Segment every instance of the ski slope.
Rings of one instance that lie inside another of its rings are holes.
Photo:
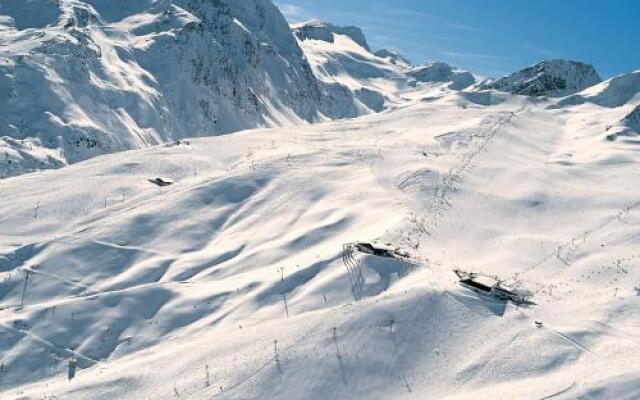
[[[608,141],[607,127],[616,126],[640,104],[639,95],[618,90],[614,79],[567,98],[537,99],[496,92],[453,91],[446,88],[420,88],[404,93],[405,102],[380,114],[307,126],[247,131],[101,156],[60,169],[0,180],[0,399],[212,399],[635,399],[640,397],[640,213],[638,140],[632,136]],[[460,287],[451,271],[455,267],[495,275],[534,291],[535,307],[519,308],[483,299]],[[355,240],[384,242],[409,253],[415,264],[361,255],[357,270],[344,268],[341,245]],[[147,181],[159,176],[176,182],[160,188]],[[69,368],[68,359],[77,359],[77,368]],[[637,72],[624,79],[636,82]]]

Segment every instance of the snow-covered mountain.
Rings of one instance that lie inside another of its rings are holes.
[[[316,76],[328,85],[335,85],[348,88],[360,102],[364,112],[381,111],[391,103],[399,102],[399,91],[406,87],[406,77],[404,73],[408,66],[385,53],[381,56],[372,53],[361,30],[356,27],[342,27],[316,20],[294,25],[292,28]]]
[[[549,108],[579,109],[588,110],[596,115],[602,114],[601,119],[608,122],[605,132],[595,130],[593,126],[584,125],[584,133],[597,132],[597,136],[608,141],[618,141],[622,144],[631,145],[640,145],[640,70],[630,73],[617,76],[574,95],[564,98]],[[615,114],[615,118],[608,117]]]
[[[532,96],[562,96],[581,91],[602,81],[593,66],[578,61],[562,60],[550,60],[541,62],[505,77],[497,80],[488,82],[481,85],[481,89],[493,89],[518,94]]]
[[[395,50],[386,49],[382,49],[373,53],[378,57],[388,59],[391,64],[399,64],[406,67],[410,66],[412,63],[399,52]]]
[[[384,49],[373,52],[367,43],[364,35],[358,27],[342,27],[317,20],[313,20],[305,23],[296,24],[292,27],[306,56],[309,60],[315,75],[324,82],[331,85],[338,85],[349,88],[365,108],[365,111],[381,111],[405,101],[407,93],[417,86],[426,84],[435,89],[448,88],[454,90],[461,90],[475,83],[475,77],[470,73],[440,62],[428,63],[414,68],[407,59],[395,51]]]
[[[472,85],[476,82],[476,78],[470,73],[451,66],[442,62],[427,63],[427,64],[412,68],[405,73],[412,78],[418,83],[447,83],[449,88],[456,90],[462,90]]]
[[[586,102],[535,98],[491,91],[429,91],[428,101],[418,95],[397,109],[348,120],[266,130],[255,130],[103,156],[60,169],[0,180],[0,398],[28,400],[57,399],[350,399],[540,400],[607,399],[638,399],[640,320],[640,206],[637,143],[605,140],[608,125],[625,119],[640,101],[619,83],[633,81],[631,73],[576,94]],[[494,276],[532,291],[536,306],[519,307],[477,295],[460,286],[451,269],[457,267]],[[355,241],[380,243],[409,255],[408,261],[356,254],[352,264],[343,260],[343,244]],[[147,180],[158,176],[174,184],[160,188]]]
[[[579,93],[569,96],[561,101],[558,105],[562,106],[578,104],[591,103],[610,108],[622,106],[626,104],[632,104],[640,101],[640,69],[631,73],[620,75],[612,78],[606,81],[586,89]]]
[[[3,0],[0,5],[0,147],[3,151],[2,174],[6,176],[34,169],[56,167],[106,153],[152,145],[188,136],[207,136],[261,126],[278,126],[360,115],[349,90],[324,85],[315,78],[286,21],[270,0],[231,0],[209,1],[175,0],[120,0],[107,2],[99,0]]]
[[[353,26],[342,27],[318,20],[312,20],[306,23],[296,24],[293,26],[295,35],[301,40],[318,40],[330,43],[335,43],[335,35],[340,35],[345,36],[367,51],[371,51],[364,34],[360,28]]]
[[[269,0],[0,0],[0,175],[74,164],[62,168],[0,179],[0,398],[25,400],[204,399],[332,399],[555,400],[598,399],[635,400],[640,398],[640,174],[640,70],[601,82],[592,67],[571,61],[548,61],[494,82],[475,83],[475,75],[439,62],[413,66],[396,51],[372,50],[361,30],[315,21],[290,27]],[[460,268],[531,294],[535,305],[520,306],[465,289],[451,270]]]

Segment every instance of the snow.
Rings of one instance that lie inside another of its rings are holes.
[[[500,79],[484,83],[480,87],[484,89],[495,89],[523,95],[536,96],[565,96],[582,90],[601,82],[601,78],[592,66],[581,62],[568,60],[547,60]]]
[[[299,44],[310,63],[315,76],[326,84],[340,85],[355,93],[357,97],[369,111],[380,111],[390,103],[398,103],[398,92],[406,86],[406,79],[402,73],[407,66],[391,63],[390,59],[379,58],[368,49],[344,33],[344,28],[322,24],[322,34],[309,34],[317,31],[318,20],[306,24],[294,25],[293,29],[298,38]],[[314,29],[308,32],[309,27]]]
[[[354,119],[275,129],[249,130],[222,137],[200,138],[97,157],[62,168],[0,180],[0,344],[0,397],[26,399],[56,398],[251,399],[401,398],[476,399],[605,398],[634,399],[638,396],[640,327],[639,267],[640,209],[637,144],[605,140],[606,127],[623,119],[639,104],[635,101],[611,108],[590,102],[563,105],[564,99],[538,99],[504,93],[438,90],[428,86],[412,89],[402,107]],[[534,292],[535,307],[524,308],[488,301],[459,286],[452,271],[455,267],[497,276]],[[341,260],[343,243],[374,240],[410,254],[416,264],[361,255],[357,267],[347,269]],[[160,188],[147,180],[159,177],[175,182]],[[71,374],[68,359],[77,359],[77,369]]]
[[[295,24],[292,26],[294,34],[301,40],[319,40],[334,43],[335,35],[340,35],[345,36],[367,51],[371,51],[364,34],[360,28],[353,26],[348,26],[344,27],[338,26],[318,20],[312,20],[305,23]]]
[[[594,103],[606,107],[619,107],[626,104],[640,101],[640,69],[631,73],[618,76],[594,86],[590,87],[575,95],[567,97],[560,105],[582,104],[586,102]]]
[[[403,64],[406,66],[410,66],[411,62],[403,56],[400,52],[396,50],[386,49],[381,49],[374,53],[377,57],[384,58],[389,58],[391,63],[399,64]]]
[[[298,39],[299,44],[310,63],[315,76],[326,84],[348,88],[362,104],[363,110],[362,114],[381,111],[399,106],[411,97],[412,88],[425,85],[437,91],[448,89],[455,90],[465,89],[475,82],[475,78],[472,74],[440,62],[431,63],[413,68],[408,61],[397,52],[384,49],[374,52],[368,46],[361,29],[353,27],[342,27],[316,20],[307,22],[293,25],[292,28]],[[424,95],[424,90],[420,90],[420,95]]]
[[[0,12],[0,169],[0,256],[0,398],[21,399],[447,399],[636,399],[640,394],[640,206],[639,187],[640,70],[602,82],[591,66],[573,61],[550,60],[496,81],[475,83],[475,75],[440,62],[413,66],[396,51],[371,51],[361,30],[315,21],[290,27],[270,1],[116,0],[2,0]],[[507,288],[531,292],[536,306],[522,307],[481,297],[460,286],[454,268],[499,278]],[[385,258],[355,252],[345,263],[344,244],[366,242],[403,257]]]
[[[407,73],[409,77],[413,78],[418,82],[443,82],[450,83],[449,88],[456,90],[462,90],[474,84],[476,79],[471,73],[454,68],[443,62],[434,62],[410,69]]]
[[[33,0],[27,1],[7,0],[0,3],[1,25],[0,48],[0,146],[8,158],[0,162],[0,176],[4,177],[47,168],[56,168],[104,154],[150,146],[185,137],[218,135],[250,128],[297,125],[334,118],[353,117],[364,112],[351,92],[326,86],[314,76],[285,19],[269,0],[227,0],[214,2],[170,1]]]

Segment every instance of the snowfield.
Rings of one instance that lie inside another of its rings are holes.
[[[414,67],[396,51],[371,49],[361,29],[314,21],[290,27],[270,0],[0,0],[0,398],[22,400],[203,399],[339,399],[552,400],[640,399],[640,70],[602,82],[593,66],[574,61],[547,60],[500,79],[479,81],[473,74],[437,61]],[[461,286],[453,269],[494,277],[513,290],[530,291],[535,305],[522,306],[479,295]],[[359,241],[397,256],[382,257],[353,250]]]
[[[0,363],[0,397],[11,399],[546,399],[637,399],[640,395],[640,254],[639,139],[630,135],[608,140],[608,126],[618,126],[640,103],[640,95],[619,90],[618,81],[638,82],[637,71],[566,98],[541,99],[491,91],[453,91],[444,84],[427,84],[403,93],[404,103],[380,114],[307,126],[248,131],[102,156],[59,169],[0,180]],[[495,275],[533,291],[536,306],[518,307],[479,297],[458,285],[453,267]],[[375,240],[411,254],[412,262],[359,255],[356,268],[347,268],[342,261],[343,243]],[[176,183],[161,188],[147,180],[160,177]]]

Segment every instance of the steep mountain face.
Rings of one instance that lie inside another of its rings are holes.
[[[419,83],[433,82],[440,83],[450,82],[449,88],[456,90],[462,90],[474,84],[476,80],[474,76],[471,73],[457,69],[443,62],[434,62],[413,68],[407,71],[407,75]]]
[[[338,88],[348,88],[356,97],[363,112],[376,112],[381,111],[391,103],[399,101],[398,92],[406,86],[406,77],[403,72],[408,66],[404,63],[398,63],[396,59],[378,56],[372,53],[361,30],[355,27],[342,27],[315,20],[305,23],[293,25],[292,28],[299,43],[311,65],[315,76],[327,85]]]
[[[521,95],[536,96],[561,96],[581,91],[602,81],[593,66],[581,62],[565,60],[544,61],[500,79],[483,84],[480,89],[494,89]]]
[[[314,76],[286,21],[270,0],[115,0],[32,0],[7,0],[0,3],[0,149],[0,174],[6,176],[36,169],[56,167],[110,152],[147,146],[187,136],[215,135],[252,127],[284,125],[360,114],[349,91],[320,84]]]
[[[462,90],[475,82],[473,75],[440,62],[413,68],[408,60],[397,52],[385,49],[372,52],[359,28],[353,27],[341,27],[315,20],[309,22],[293,25],[293,30],[306,56],[309,60],[315,75],[328,85],[348,88],[359,101],[365,112],[377,112],[406,101],[405,95],[419,85],[426,84],[438,88],[448,88],[454,90]]]

